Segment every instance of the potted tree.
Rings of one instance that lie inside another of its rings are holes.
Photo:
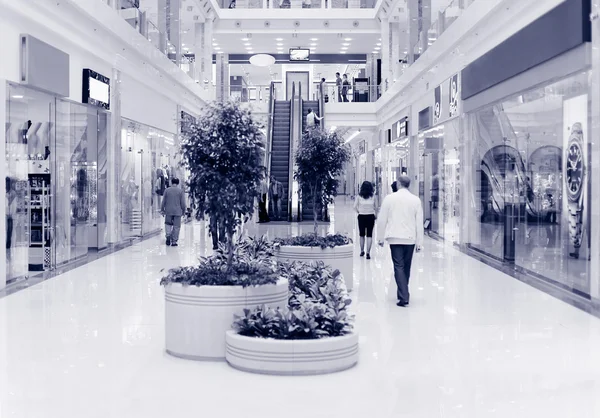
[[[351,159],[351,152],[336,132],[316,129],[307,132],[304,136],[301,144],[295,156],[296,170],[295,176],[303,193],[307,193],[307,202],[312,204],[313,214],[313,233],[289,238],[279,238],[274,241],[279,248],[278,257],[282,260],[295,260],[299,261],[314,260],[319,260],[341,271],[346,282],[347,289],[352,291],[353,283],[353,251],[351,239],[347,236],[340,234],[320,236],[318,232],[318,212],[334,201],[338,191],[338,177],[342,174],[345,164]]]
[[[326,266],[321,262],[307,264],[298,262],[285,262],[280,264],[280,274],[288,280],[290,289],[288,307],[284,309],[264,306],[251,310],[246,309],[242,315],[237,315],[233,325],[234,330],[227,331],[226,341],[227,345],[226,358],[230,365],[239,369],[257,373],[293,375],[318,374],[329,373],[348,369],[358,362],[358,335],[353,328],[354,317],[347,311],[351,301],[346,290],[344,282],[339,271]]]
[[[213,256],[201,259],[198,266],[173,268],[160,282],[165,287],[166,309],[166,351],[172,355],[192,359],[225,359],[225,330],[230,329],[233,316],[247,308],[267,303],[276,306],[284,306],[287,300],[287,281],[279,277],[271,243],[263,239],[234,242],[234,234],[243,217],[251,215],[253,211],[253,201],[258,195],[259,187],[265,172],[262,164],[265,150],[262,135],[250,112],[233,102],[209,104],[198,120],[187,120],[182,128],[183,139],[181,144],[182,164],[189,172],[188,184],[190,205],[197,220],[209,215],[213,234],[220,232],[224,238],[219,250]]]

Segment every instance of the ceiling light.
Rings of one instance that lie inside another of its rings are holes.
[[[382,49],[380,48],[382,47],[376,47],[373,49],[378,50]]]
[[[25,97],[22,95],[13,95],[12,98],[17,99],[22,99]]]
[[[215,46],[218,46],[218,43],[214,43],[211,45]]]
[[[318,38],[312,38],[309,40],[314,41],[318,41]]]
[[[346,144],[350,142],[350,141],[360,134],[360,131],[355,131],[345,142]]]
[[[218,50],[217,51],[222,49],[219,47],[214,47],[214,50]],[[186,47],[185,49],[187,49]]]
[[[379,43],[378,41],[377,46],[381,46],[382,45],[380,41]]]
[[[251,40],[248,38],[242,38],[242,41],[246,41],[244,42]]]
[[[251,46],[253,44],[249,43],[246,43],[243,45],[247,46]]]
[[[249,60],[252,65],[260,67],[267,67],[272,65],[275,64],[276,60],[272,55],[266,54],[258,54],[253,56],[249,58]]]
[[[340,51],[340,54],[345,54],[348,52],[346,51]]]
[[[343,46],[349,46],[352,44],[348,43],[342,43]]]
[[[276,41],[283,41],[283,38],[276,38]]]
[[[352,41],[352,38],[346,38],[343,40],[348,41]]]
[[[318,45],[317,43],[311,43],[311,46],[314,47]]]
[[[277,46],[281,46],[280,47],[284,45],[283,43],[277,43]]]

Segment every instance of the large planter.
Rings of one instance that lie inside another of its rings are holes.
[[[242,314],[244,308],[252,309],[264,305],[275,307],[286,307],[288,302],[288,280],[281,280],[276,284],[253,287],[229,286],[185,286],[175,283],[165,285],[165,308],[166,352],[177,357],[194,360],[225,360],[225,331],[230,330],[234,319],[234,314]]]
[[[255,373],[279,375],[311,375],[331,373],[349,369],[358,363],[358,334],[353,333],[342,337],[335,337],[312,340],[277,340],[242,336],[231,330],[226,333],[226,360],[234,368],[245,371]]]
[[[353,290],[354,248],[353,244],[346,245],[323,249],[319,247],[289,246],[281,246],[277,253],[277,257],[281,262],[286,260],[306,262],[315,261],[322,261],[334,269],[338,269],[343,276],[348,291]]]

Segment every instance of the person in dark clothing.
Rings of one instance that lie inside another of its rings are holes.
[[[342,102],[342,85],[343,83],[339,72],[337,72],[336,75],[336,90],[337,100],[338,102]]]
[[[347,74],[344,74],[343,77],[342,86],[342,90],[341,94],[342,96],[343,102],[349,102],[347,95],[350,88],[350,83],[349,83]]]
[[[210,227],[209,225],[213,246],[213,250],[218,250],[218,243],[226,243],[226,235],[224,225],[218,221],[216,217],[210,217]]]
[[[178,187],[180,179],[174,178],[171,181],[172,185],[165,190],[161,207],[161,211],[165,218],[166,246],[178,246],[178,241],[181,225],[181,219],[187,210],[184,191]]]
[[[394,181],[391,186],[393,193],[395,193],[399,190],[398,189],[397,181]]]

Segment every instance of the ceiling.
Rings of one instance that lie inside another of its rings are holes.
[[[305,48],[311,48],[311,53],[316,54],[366,54],[380,51],[381,44],[380,35],[364,33],[353,35],[341,35],[336,33],[304,34],[268,34],[264,33],[254,34],[239,33],[235,34],[230,33],[222,34],[216,32],[213,36],[213,45],[216,52],[231,54],[266,53],[274,54],[278,53],[287,54],[290,48],[300,47]]]

